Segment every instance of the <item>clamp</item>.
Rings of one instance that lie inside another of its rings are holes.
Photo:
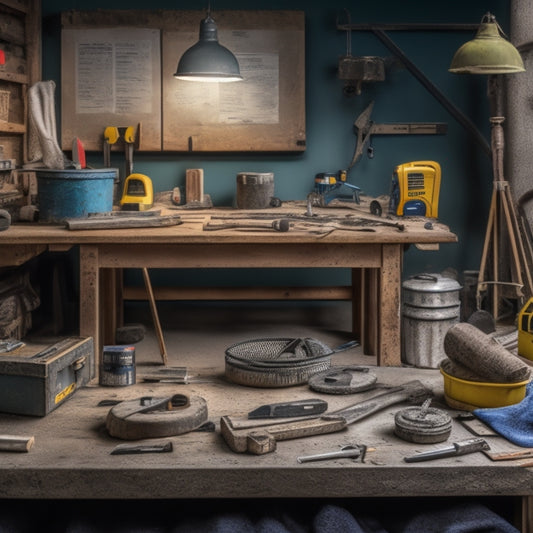
[[[126,178],[133,173],[133,156],[135,144],[138,146],[138,140],[140,135],[136,134],[135,128],[133,126],[123,127],[107,126],[104,131],[104,168],[111,168],[111,147],[117,143],[121,139],[124,141],[125,147],[126,160],[125,175],[123,179],[119,180],[120,184],[119,189],[121,191]],[[137,133],[138,133],[141,125],[137,125]]]

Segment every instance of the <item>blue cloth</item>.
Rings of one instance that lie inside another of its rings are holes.
[[[382,518],[387,533],[497,533],[518,533],[519,530],[506,521],[500,516],[481,503],[464,501],[459,501],[446,504],[436,503],[426,500],[420,500],[417,510],[409,506],[405,511],[399,510],[394,514]]]
[[[131,500],[71,500],[59,501],[37,500],[18,500],[0,501],[0,533],[32,533],[36,531],[51,531],[61,533],[520,533],[506,519],[481,503],[464,498],[436,501],[432,498],[362,501],[356,498],[352,500],[222,500],[218,501],[202,500]]]
[[[508,440],[517,445],[523,447],[533,447],[533,382],[530,381],[527,385],[525,398],[520,402],[516,404],[508,406],[495,408],[480,408],[473,411],[474,415]]]

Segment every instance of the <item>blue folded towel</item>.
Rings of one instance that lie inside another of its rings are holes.
[[[520,402],[516,404],[508,406],[495,408],[480,408],[473,411],[474,415],[508,440],[517,445],[523,447],[533,447],[533,382],[530,381],[527,385],[525,398]]]

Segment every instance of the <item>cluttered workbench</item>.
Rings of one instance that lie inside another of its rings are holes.
[[[377,355],[379,365],[399,366],[400,362],[400,296],[403,249],[408,245],[433,248],[440,243],[454,243],[458,238],[445,225],[419,216],[396,221],[343,207],[314,208],[311,216],[307,213],[305,202],[287,202],[281,207],[248,212],[229,208],[158,210],[156,217],[145,216],[150,212],[139,213],[137,226],[151,223],[146,220],[157,220],[152,227],[128,227],[120,215],[113,218],[116,227],[95,219],[96,230],[74,221],[70,229],[58,224],[14,224],[0,235],[1,265],[21,264],[28,258],[45,250],[60,251],[79,245],[80,269],[80,335],[93,337],[97,354],[104,343],[112,344],[117,318],[117,281],[112,270],[127,268],[345,268],[352,269],[352,286],[349,294],[353,304],[353,330],[360,340],[366,353]]]
[[[532,485],[531,468],[523,466],[529,459],[495,460],[483,452],[408,464],[404,458],[429,450],[439,449],[476,436],[456,419],[460,412],[448,408],[442,398],[442,379],[437,370],[406,368],[376,367],[374,358],[362,355],[358,347],[335,355],[334,365],[362,365],[377,376],[377,386],[386,388],[351,394],[327,394],[313,391],[305,384],[290,387],[264,388],[241,386],[230,381],[224,375],[223,348],[231,337],[224,325],[208,341],[200,342],[201,332],[188,336],[185,343],[179,341],[179,330],[166,331],[169,344],[180,349],[172,350],[170,366],[183,365],[188,369],[188,378],[181,383],[143,381],[143,376],[159,362],[153,336],[138,344],[137,384],[125,387],[104,387],[92,384],[80,389],[66,402],[43,418],[2,414],[0,420],[4,434],[34,437],[34,443],[27,453],[2,453],[0,498],[81,500],[85,499],[148,500],[217,499],[322,498],[385,499],[389,498],[510,497],[516,499],[517,523],[524,523],[523,531],[527,531],[527,506]],[[327,413],[361,402],[393,387],[416,381],[432,393],[432,407],[446,410],[453,419],[448,441],[435,444],[408,442],[394,434],[394,414],[411,406],[410,402],[399,402],[335,432],[279,441],[275,450],[260,455],[232,450],[220,430],[222,417],[230,417],[235,424],[241,422],[271,424],[285,419],[247,420],[247,413],[264,405],[319,397],[328,404]],[[105,424],[115,402],[125,403],[140,398],[162,398],[177,395],[204,399],[211,428],[167,437],[127,440],[111,436]],[[525,451],[500,437],[491,435],[481,437],[489,443],[492,454]],[[350,447],[359,447],[363,454],[313,461],[301,460],[310,455],[337,452]],[[150,446],[152,453],[120,453],[120,448]],[[328,337],[321,336],[333,343],[335,335]],[[188,344],[195,339],[196,351]]]
[[[92,373],[97,378],[102,362],[102,348],[117,320],[116,270],[124,268],[250,268],[352,268],[351,304],[345,304],[354,316],[334,320],[348,325],[348,335],[361,341],[359,346],[335,353],[332,365],[363,367],[376,378],[375,386],[352,394],[327,394],[300,383],[289,387],[243,386],[224,369],[223,350],[241,334],[224,319],[211,321],[201,309],[202,320],[163,317],[175,327],[165,330],[169,359],[163,367],[153,335],[137,344],[137,381],[124,387],[107,387],[92,379],[44,417],[0,414],[3,436],[16,436],[13,446],[28,453],[4,453],[1,467],[0,498],[94,500],[104,497],[123,500],[287,499],[335,498],[348,499],[503,497],[512,499],[517,527],[531,532],[531,471],[527,451],[497,434],[482,434],[458,421],[462,412],[448,406],[443,397],[443,381],[438,369],[402,368],[400,357],[400,299],[402,252],[407,244],[429,247],[457,241],[455,235],[439,222],[413,217],[399,221],[376,217],[347,209],[315,209],[310,219],[304,203],[250,213],[233,209],[169,210],[142,217],[167,217],[161,225],[128,228],[126,215],[112,215],[114,227],[92,229],[53,224],[14,224],[0,234],[3,264],[21,264],[45,250],[63,251],[79,245],[80,267],[80,337],[94,338],[95,358]],[[262,429],[244,427],[245,440],[239,424],[250,424],[246,414],[263,406],[308,399],[312,396],[327,404],[326,417],[298,423],[294,439],[294,427],[283,429],[274,442],[257,435]],[[434,408],[443,408],[453,420],[445,443],[411,442],[395,433],[395,414],[414,400],[420,405],[420,386]],[[126,439],[122,422],[142,410],[156,412],[165,404],[170,412],[194,407],[187,430],[171,436],[146,437],[138,427]],[[429,461],[409,462],[405,458],[479,437],[490,446],[464,455],[457,454]],[[356,415],[362,402],[370,410],[363,417],[355,416],[348,425],[335,426],[339,417],[327,415],[357,404]],[[153,378],[153,369],[186,369],[180,380]],[[294,322],[281,320],[275,324],[278,334],[293,334]],[[268,336],[269,330],[261,320],[252,327],[258,337]],[[336,333],[322,331],[332,346],[345,340]],[[402,396],[403,387],[414,386],[418,394]],[[325,460],[309,460],[309,456],[337,454]],[[299,328],[299,337],[317,333]],[[375,409],[375,396],[381,394],[380,407]],[[99,216],[85,222],[100,225]],[[198,412],[208,421],[200,425]],[[330,428],[322,434],[317,426]]]

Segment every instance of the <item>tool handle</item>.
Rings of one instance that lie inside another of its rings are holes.
[[[414,380],[403,385],[392,388],[379,393],[368,399],[343,409],[333,412],[329,416],[334,417],[339,416],[344,418],[347,424],[351,424],[369,416],[388,407],[404,401],[409,401],[414,402],[418,400],[424,400],[431,396],[431,391],[425,388],[421,382]],[[328,416],[327,413],[324,418]]]
[[[21,452],[28,452],[32,447],[35,441],[34,436],[26,436],[4,435],[0,435],[0,451]]]
[[[221,433],[225,441],[233,451],[242,453],[246,452],[258,455],[269,453],[276,449],[276,441],[330,433],[340,431],[346,428],[346,421],[340,417],[306,419],[298,421],[272,425],[254,429],[253,428],[239,429],[234,429],[229,416],[222,416],[220,423]]]
[[[452,443],[456,450],[456,455],[465,455],[467,454],[490,449],[490,447],[486,441],[482,438],[474,438]]]

